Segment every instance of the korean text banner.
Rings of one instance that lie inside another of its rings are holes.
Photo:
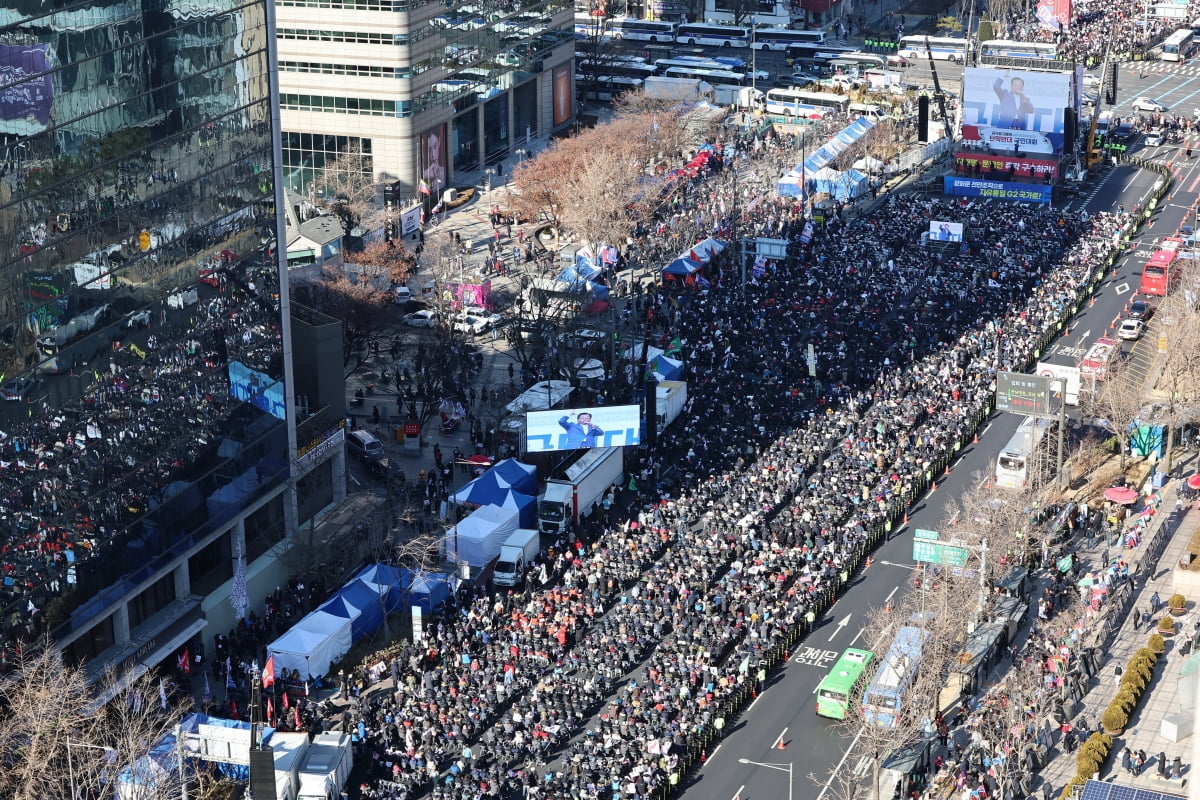
[[[1048,176],[1055,181],[1058,176],[1058,162],[1049,160],[1007,156],[1001,155],[997,156],[961,151],[955,154],[955,166],[957,171],[968,176],[1004,180],[1011,170],[1014,176],[1044,179]]]
[[[987,126],[1006,129],[1058,134],[1064,133],[1064,111],[1070,103],[1070,74],[989,68],[967,68],[964,73],[963,125]]]
[[[599,447],[610,447],[640,444],[641,410],[639,404],[532,412],[527,413],[527,452],[544,452]]]
[[[1030,202],[1048,203],[1051,201],[1052,187],[1047,185],[1019,183],[944,176],[944,193],[948,195],[1002,199]]]

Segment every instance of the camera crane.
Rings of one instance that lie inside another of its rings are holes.
[[[934,96],[938,102],[942,120],[944,125],[944,133],[948,138],[952,138],[951,124],[946,105],[945,95],[941,87],[936,69],[935,60],[933,56],[929,37],[927,34],[925,38],[926,51],[931,71],[932,78],[934,86]]]

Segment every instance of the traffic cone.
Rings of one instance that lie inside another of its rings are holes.
[[[944,474],[945,476],[949,476],[950,472],[950,468],[948,464],[945,468]]]
[[[865,563],[865,568],[870,568],[873,562],[873,561],[870,555],[869,554],[866,558]]]
[[[978,432],[976,432],[973,437],[973,444],[977,444],[979,443],[979,439]]]
[[[786,749],[786,745],[783,737],[781,736],[777,744],[776,749],[781,750]]]
[[[930,493],[932,493],[936,491],[937,490],[937,486],[936,481],[932,481],[931,484]]]
[[[707,759],[707,753],[706,748],[703,748],[702,751],[700,758],[701,763],[705,763]]]
[[[884,613],[892,613],[892,608],[891,601],[886,599],[885,603],[884,610],[883,608]]]
[[[906,510],[904,513],[903,520],[903,522],[906,526],[909,522],[909,516]]]

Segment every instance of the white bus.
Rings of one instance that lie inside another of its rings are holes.
[[[818,30],[795,30],[784,27],[757,28],[751,36],[751,44],[753,48],[768,51],[772,50],[783,51],[790,45],[797,44],[822,44],[825,40],[825,32]]]
[[[583,13],[576,13],[574,17],[574,30],[577,39],[584,39],[594,37],[607,37],[607,18],[602,16],[594,16]]]
[[[931,51],[934,60],[947,60],[957,63],[965,63],[968,44],[966,39],[953,37],[925,36],[912,35],[901,37],[896,54],[910,61],[916,59],[926,59]]]
[[[1196,49],[1196,44],[1193,31],[1189,29],[1179,29],[1162,42],[1160,60],[1176,62],[1185,60],[1194,54]]]
[[[697,79],[713,85],[740,86],[748,85],[749,81],[746,75],[728,70],[699,68],[694,66],[683,67],[679,66],[674,66],[666,69],[663,74],[668,77],[676,78]]]
[[[812,119],[819,119],[831,113],[846,113],[850,101],[848,97],[831,93],[813,92],[797,89],[775,88],[768,91],[765,97],[764,106],[766,113]]]
[[[830,60],[829,64],[836,71],[855,67],[859,70],[870,69],[886,69],[886,61],[882,56],[859,52],[842,53]]]
[[[624,39],[654,42],[671,42],[675,40],[677,27],[675,23],[663,21],[642,20],[625,17],[617,17],[609,20],[608,25],[609,36],[615,39]]]
[[[1022,488],[1026,486],[1036,463],[1035,454],[1050,428],[1051,420],[1044,418],[1026,417],[1020,424],[1013,436],[998,455],[996,465],[996,485],[1008,488]]]
[[[676,33],[676,41],[681,44],[714,46],[723,47],[748,47],[751,39],[750,30],[744,27],[729,25],[694,23],[685,23],[678,26]]]
[[[1009,40],[989,40],[981,43],[979,53],[981,61],[997,58],[1018,58],[1036,60],[1056,60],[1057,50],[1055,43],[1045,42],[1025,42]]]
[[[642,88],[644,81],[639,78],[581,73],[577,73],[575,77],[577,89],[585,100],[593,100],[601,102],[608,102],[626,92]]]

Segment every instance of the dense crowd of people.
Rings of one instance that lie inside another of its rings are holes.
[[[176,495],[175,489],[224,463],[229,474],[248,473],[237,489],[248,493],[262,482],[269,462],[253,443],[263,436],[262,411],[244,406],[230,425],[229,416],[245,397],[231,394],[229,363],[235,360],[262,377],[280,374],[278,276],[268,268],[247,266],[183,304],[178,295],[116,327],[106,350],[78,375],[51,378],[50,391],[81,393],[52,414],[41,408],[6,428],[0,443],[0,493],[4,512],[0,522],[0,597],[7,610],[0,624],[0,663],[10,663],[23,644],[41,635],[45,610],[71,586],[86,585],[90,595],[112,581],[91,585],[87,578],[102,558],[111,563],[111,580],[169,548],[178,535],[175,521],[189,514],[220,516],[226,503],[238,503],[241,498],[223,495],[220,481],[200,482],[212,496]],[[243,460],[228,447],[238,425],[252,459]],[[285,441],[278,439],[276,468],[286,470]]]
[[[548,551],[544,583],[532,577],[524,593],[473,596],[444,615],[419,645],[408,645],[392,659],[390,691],[364,691],[317,723],[353,732],[373,767],[363,793],[373,797],[501,797],[519,789],[529,798],[646,798],[677,782],[699,743],[721,731],[730,703],[758,689],[770,660],[820,614],[888,522],[927,485],[928,476],[977,427],[990,403],[996,369],[1020,368],[1090,287],[1093,273],[1116,249],[1129,217],[1107,213],[1088,220],[1049,208],[905,196],[891,197],[856,219],[831,208],[822,222],[795,199],[774,197],[776,166],[796,156],[784,138],[770,134],[723,143],[669,213],[706,221],[699,235],[729,231],[735,207],[744,229],[789,239],[791,255],[781,262],[759,262],[742,287],[735,263],[710,268],[706,282],[668,282],[627,300],[656,340],[682,339],[690,373],[688,409],[641,465],[644,478],[659,477],[668,458],[681,466],[672,482],[643,480],[643,504],[628,519],[597,519]],[[924,243],[921,236],[932,220],[962,223],[967,229],[963,243]],[[679,250],[648,235],[638,257]],[[813,345],[817,377],[810,375],[805,350]]]
[[[1098,65],[1106,56],[1114,60],[1125,60],[1146,51],[1183,24],[1189,23],[1196,15],[1191,12],[1181,19],[1158,17],[1150,0],[1140,0],[1132,3],[1110,4],[1100,7],[1098,3],[1085,4],[1074,13],[1065,30],[1053,30],[1036,19],[1034,6],[1026,8],[1027,17],[1015,11],[1010,19],[997,21],[998,38],[1022,41],[1052,41],[1056,43],[1058,58],[1065,60],[1078,59],[1088,66]]]

